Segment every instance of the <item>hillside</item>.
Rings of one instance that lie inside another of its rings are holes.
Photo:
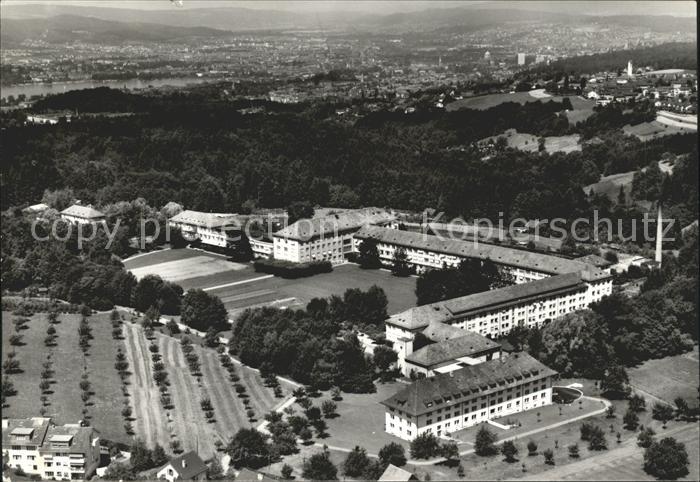
[[[196,37],[212,37],[230,34],[226,31],[203,27],[178,27],[151,23],[110,21],[89,17],[70,15],[60,15],[48,18],[34,18],[16,19],[2,17],[0,24],[1,31],[0,40],[4,47],[18,44],[26,40],[40,39],[50,43],[63,43],[77,41],[96,43],[112,43],[142,41],[168,41]]]

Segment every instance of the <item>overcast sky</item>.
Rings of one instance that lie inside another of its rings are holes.
[[[422,10],[433,8],[451,8],[463,6],[483,6],[494,2],[478,1],[421,0],[359,1],[347,1],[343,0],[333,1],[255,0],[232,1],[226,0],[182,0],[185,8],[234,6],[255,9],[299,11],[358,11],[381,14]],[[574,1],[567,0],[558,2],[538,1],[505,1],[495,2],[499,7],[525,8],[535,10],[569,12],[581,11],[586,14],[608,15],[615,14],[638,14],[696,16],[696,5],[694,1],[675,1],[671,0],[659,1]],[[60,5],[76,5],[151,9],[176,8],[169,0],[0,0],[0,5],[7,5],[23,3],[36,3]]]

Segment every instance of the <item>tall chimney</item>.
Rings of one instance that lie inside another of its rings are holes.
[[[660,268],[662,259],[662,249],[663,227],[661,205],[659,202],[658,207],[657,221],[656,242],[655,261]]]

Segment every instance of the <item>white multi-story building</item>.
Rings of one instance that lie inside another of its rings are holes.
[[[417,377],[424,376],[428,377],[457,370],[469,365],[473,365],[499,358],[501,354],[501,347],[499,343],[473,332],[461,330],[456,330],[460,334],[443,341],[439,341],[413,350],[414,340],[406,340],[402,349],[404,355],[397,362],[404,376]],[[437,326],[430,326],[422,332],[427,338],[431,339],[431,331],[435,330]]]
[[[586,309],[589,305],[612,293],[612,282],[610,277],[606,282],[588,283],[582,280],[580,273],[568,273],[523,284],[518,284],[499,289],[469,295],[418,307],[390,316],[385,322],[386,340],[393,342],[400,359],[410,354],[405,347],[407,341],[413,339],[418,331],[424,330],[432,324],[445,324],[455,328],[470,331],[493,338],[498,338],[506,335],[516,326],[541,327],[544,323],[578,310]]]
[[[100,223],[105,221],[105,214],[93,208],[89,205],[85,206],[79,204],[75,204],[60,212],[60,218],[73,224],[83,224]]]
[[[437,436],[445,435],[483,422],[551,404],[552,400],[552,381],[558,374],[526,353],[516,353],[510,355],[416,381],[381,403],[385,406],[385,431],[404,440],[412,440],[421,433],[431,432]]]
[[[240,222],[236,214],[224,213],[208,213],[189,210],[185,210],[174,216],[168,220],[169,226],[179,228],[184,239],[191,242],[195,241],[199,241],[203,244],[215,247],[228,249],[234,247],[240,240],[242,232]]]
[[[525,283],[564,273],[580,272],[583,280],[590,283],[611,283],[611,275],[586,263],[541,253],[495,245],[473,240],[450,239],[445,237],[373,226],[365,226],[354,234],[355,250],[359,250],[360,244],[369,239],[376,241],[380,259],[387,264],[391,264],[396,249],[401,248],[406,252],[409,263],[419,271],[432,268],[455,267],[464,259],[475,259],[492,262],[501,269],[512,276],[515,283]]]
[[[333,265],[344,263],[348,254],[354,252],[353,235],[364,226],[376,225],[381,226],[393,225],[396,219],[393,214],[383,209],[373,208],[367,208],[340,212],[310,219],[302,219],[273,234],[273,255],[275,259],[284,260],[296,263],[301,263],[315,261],[330,261]]]
[[[2,451],[10,468],[21,468],[23,472],[29,475],[38,475],[45,480],[83,480],[91,477],[100,462],[100,446],[99,439],[92,428],[73,424],[57,426],[52,423],[50,418],[36,417],[28,419],[2,419]]]

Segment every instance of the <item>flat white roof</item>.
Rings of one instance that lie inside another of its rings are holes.
[[[67,443],[71,441],[73,437],[73,435],[52,435],[50,439],[51,442],[62,442]]]
[[[11,435],[27,435],[31,436],[34,430],[34,428],[26,427],[16,427],[18,428],[14,428],[11,432]]]

